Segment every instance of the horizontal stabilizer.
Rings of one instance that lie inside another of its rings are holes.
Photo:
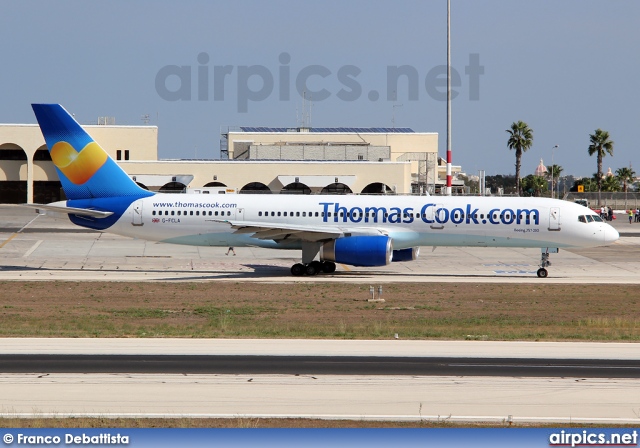
[[[23,204],[23,206],[34,208],[38,210],[47,210],[55,212],[62,213],[72,214],[80,216],[87,216],[95,218],[105,218],[111,216],[114,212],[79,208],[62,206],[58,205],[44,204]]]

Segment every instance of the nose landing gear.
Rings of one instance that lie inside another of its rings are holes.
[[[547,248],[542,248],[541,261],[539,267],[537,271],[537,276],[540,278],[545,278],[549,275],[546,267],[551,266],[551,262],[549,260],[549,253],[558,253],[559,249],[555,248],[551,249]]]

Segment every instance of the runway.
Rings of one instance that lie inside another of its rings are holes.
[[[462,341],[219,340],[145,339],[24,339],[6,339],[0,350],[0,392],[3,416],[193,417],[221,417],[245,418],[274,417],[387,420],[411,420],[492,421],[573,423],[636,424],[640,421],[640,382],[637,378],[640,354],[636,344]],[[15,361],[30,360],[26,365]]]
[[[280,375],[394,375],[447,376],[545,377],[604,378],[640,378],[640,360],[580,360],[534,359],[474,358],[459,358],[355,357],[334,356],[316,357],[282,356],[205,356],[165,355],[0,355],[0,372],[9,373],[135,373],[158,374],[231,374]]]

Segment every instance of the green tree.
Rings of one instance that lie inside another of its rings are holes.
[[[511,128],[506,130],[506,131],[510,136],[508,140],[508,148],[511,150],[515,150],[516,156],[515,172],[516,182],[516,190],[519,195],[521,192],[520,181],[521,159],[524,152],[531,148],[533,141],[533,132],[524,121],[519,121],[512,123]]]
[[[597,161],[597,174],[596,172],[597,180],[598,192],[602,191],[602,182],[603,178],[602,169],[602,159],[607,153],[613,157],[613,148],[614,142],[611,140],[608,132],[598,128],[594,134],[590,134],[590,140],[591,144],[588,148],[588,153],[591,157],[596,153]]]
[[[628,191],[628,185],[634,183],[636,176],[635,171],[630,167],[623,167],[616,170],[616,176],[619,182],[623,183],[623,191],[626,192]]]
[[[524,196],[534,196],[538,197],[547,192],[548,190],[548,183],[546,179],[542,176],[529,175],[522,179],[521,185]]]
[[[592,192],[597,191],[597,184],[595,181],[595,176],[594,174],[594,179],[590,178],[585,177],[580,179],[575,180],[574,183],[573,188],[570,190],[576,192],[578,189],[577,187],[580,185],[584,186],[584,192]]]
[[[615,176],[605,176],[602,180],[601,184],[602,190],[606,192],[617,192],[621,190],[620,180]]]

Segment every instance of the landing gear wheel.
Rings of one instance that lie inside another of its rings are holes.
[[[548,275],[548,271],[544,268],[539,268],[537,272],[537,276],[540,278],[546,278]]]
[[[325,273],[334,273],[336,269],[336,265],[334,262],[326,261],[324,262],[322,262],[322,271]]]
[[[311,263],[307,265],[305,269],[305,274],[309,276],[313,276],[317,274],[318,272],[316,265],[313,263]]]
[[[320,273],[323,272],[322,269],[322,262],[315,260],[317,261],[313,261],[308,265],[310,266],[314,266],[316,273]]]
[[[299,263],[295,264],[291,267],[291,274],[295,276],[300,276],[304,275],[305,271],[305,266]]]

